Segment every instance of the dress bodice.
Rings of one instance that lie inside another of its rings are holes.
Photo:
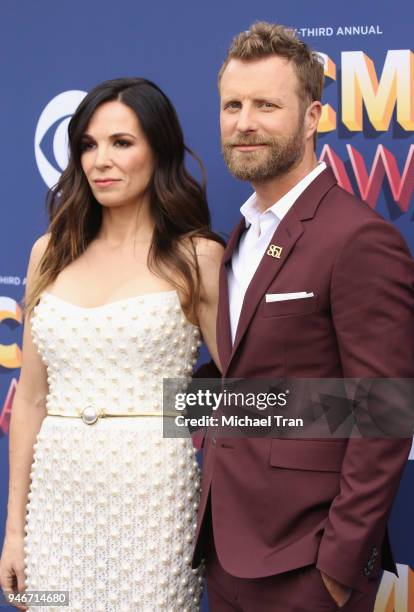
[[[49,390],[46,406],[49,410],[65,412],[91,405],[102,410],[108,409],[113,412],[158,411],[162,409],[163,391],[163,378],[177,378],[188,379],[192,372],[201,342],[199,329],[188,321],[185,317],[176,291],[162,291],[128,298],[91,308],[77,306],[44,291],[31,317],[31,327],[33,340],[47,368]]]

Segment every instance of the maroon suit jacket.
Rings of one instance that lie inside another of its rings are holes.
[[[224,378],[381,378],[414,378],[414,265],[406,245],[398,231],[365,204],[339,187],[330,168],[319,175],[302,194],[279,225],[270,242],[284,248],[280,259],[264,255],[246,293],[233,347],[231,339],[226,268],[245,226],[243,219],[234,230],[225,251],[221,270],[217,339]],[[301,439],[233,438],[230,444],[206,436],[204,446],[202,491],[193,566],[197,566],[204,553],[208,498],[211,494],[212,525],[218,557],[225,570],[234,576],[248,578],[262,577],[313,564],[341,583],[357,589],[378,576],[381,567],[396,572],[387,534],[386,524],[411,444],[409,439]],[[265,293],[314,292],[314,298],[265,303]]]

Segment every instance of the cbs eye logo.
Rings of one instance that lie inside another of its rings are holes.
[[[52,99],[46,106],[41,114],[36,127],[34,145],[36,162],[40,173],[43,179],[49,188],[56,184],[59,179],[61,173],[67,165],[68,161],[68,151],[67,128],[72,115],[80,103],[86,95],[86,92],[79,90],[70,90],[61,93]]]

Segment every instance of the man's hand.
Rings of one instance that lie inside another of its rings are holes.
[[[334,579],[330,577],[321,570],[321,576],[326,588],[332,597],[340,608],[344,606],[350,598],[352,591],[352,589],[338,582]]]

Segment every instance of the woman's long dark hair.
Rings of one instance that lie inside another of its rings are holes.
[[[155,226],[148,256],[148,265],[152,271],[169,282],[185,296],[184,308],[193,320],[200,293],[200,280],[194,238],[199,237],[211,239],[223,243],[221,237],[211,231],[210,218],[206,197],[204,169],[200,161],[185,144],[181,127],[173,105],[157,85],[143,78],[121,78],[103,82],[97,86],[84,98],[71,119],[68,130],[69,138],[69,162],[58,182],[48,193],[47,202],[50,222],[49,227],[50,239],[40,263],[36,280],[26,302],[26,308],[30,313],[41,293],[58,275],[65,267],[82,254],[98,233],[102,223],[102,207],[95,199],[81,166],[82,138],[94,112],[102,103],[117,100],[128,106],[136,115],[154,156],[155,169],[149,185],[150,210]],[[202,185],[189,174],[185,166],[185,155],[186,151],[200,163],[203,176]]]

